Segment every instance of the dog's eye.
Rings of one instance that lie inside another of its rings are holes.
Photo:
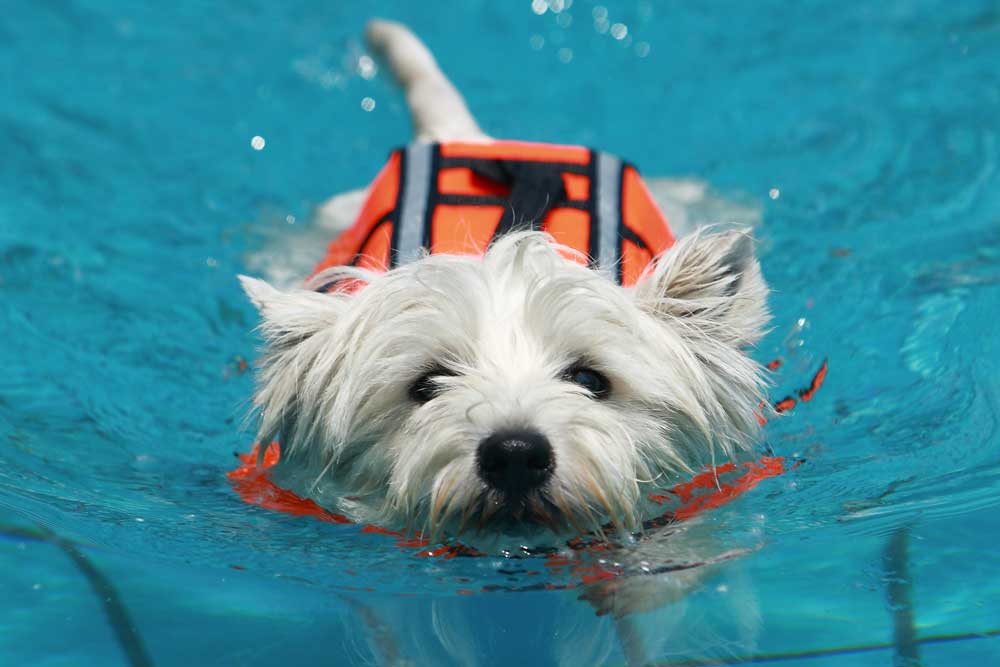
[[[584,366],[574,366],[567,370],[563,377],[566,381],[571,382],[580,386],[589,391],[596,399],[605,399],[610,393],[610,383],[607,377],[598,371]]]
[[[412,399],[419,403],[427,403],[438,395],[442,390],[439,380],[443,377],[456,375],[453,372],[441,367],[436,367],[422,374],[409,388],[409,394]]]

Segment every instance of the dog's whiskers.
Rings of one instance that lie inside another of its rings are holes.
[[[618,512],[612,507],[607,497],[600,488],[593,476],[587,476],[584,482],[590,494],[603,508],[609,518],[617,529],[619,528]]]
[[[458,510],[461,504],[455,496],[452,496],[447,503],[439,524],[439,528],[443,530],[447,527],[453,516]],[[459,529],[458,534],[462,533]]]
[[[558,533],[559,529],[555,520],[550,513],[544,506],[544,502],[542,498],[533,498],[529,501],[532,513],[553,533]]]
[[[660,469],[653,477],[647,480],[641,479],[638,475],[633,478],[636,483],[641,484],[652,484],[664,476],[665,473]]]
[[[561,495],[559,495],[552,498],[552,501],[559,510],[561,514],[575,531],[581,535],[585,532],[577,521],[577,518],[567,505]]]
[[[487,497],[485,500],[481,513],[477,532],[481,531],[487,526],[500,510],[502,507],[501,503],[495,499]]]
[[[451,491],[456,483],[454,476],[450,475],[445,480],[438,488],[435,493],[435,498],[429,513],[429,520],[431,524],[436,526],[439,523],[443,523],[443,520],[439,522],[438,517],[440,516],[442,508],[452,500]]]
[[[469,520],[474,513],[481,510],[482,503],[484,502],[483,494],[479,493],[466,504],[456,530],[456,537],[461,537],[465,530]]]
[[[322,480],[336,462],[336,458],[331,458],[327,464],[323,468],[312,483],[309,489],[309,493],[314,493],[316,489],[319,485]]]

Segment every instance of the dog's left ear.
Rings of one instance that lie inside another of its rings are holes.
[[[753,345],[761,338],[770,317],[766,303],[768,291],[754,252],[754,244],[748,230],[736,230],[716,234],[697,232],[681,240],[659,257],[654,268],[635,288],[634,292],[637,303],[660,318],[672,320],[680,324],[682,332],[699,336],[707,335],[737,347]]]
[[[239,279],[244,290],[261,315],[261,331],[269,344],[276,347],[285,347],[299,342],[308,338],[322,330],[333,326],[344,308],[344,299],[337,296],[303,289],[280,291],[264,281],[240,275]]]

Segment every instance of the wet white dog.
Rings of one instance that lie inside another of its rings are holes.
[[[623,532],[637,531],[654,510],[644,498],[709,462],[729,460],[751,446],[759,429],[755,412],[762,401],[763,369],[745,353],[761,336],[768,319],[766,287],[746,231],[693,231],[656,259],[635,287],[620,287],[606,274],[565,258],[545,233],[520,231],[498,239],[483,257],[434,254],[382,273],[349,266],[329,269],[299,289],[278,289],[260,280],[242,277],[244,287],[261,314],[266,347],[254,402],[261,416],[259,439],[281,441],[283,459],[275,471],[276,481],[360,521],[454,536],[470,530],[545,543],[611,524]],[[406,91],[419,142],[489,141],[423,44],[399,24],[372,22],[368,39],[387,59]],[[366,284],[361,290],[326,293],[311,291],[319,284],[354,278]],[[334,210],[358,205],[356,196],[326,206],[325,215],[350,219]]]

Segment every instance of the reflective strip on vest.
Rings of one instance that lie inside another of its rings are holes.
[[[427,213],[426,209],[430,187],[434,176],[431,172],[433,152],[437,146],[430,144],[423,143],[409,145],[404,151],[403,162],[404,167],[403,190],[397,214],[395,245],[395,257],[390,258],[393,266],[407,263],[420,259],[424,251],[424,241]]]
[[[619,263],[621,258],[619,235],[619,229],[621,222],[621,159],[605,152],[599,152],[595,154],[597,162],[595,173],[596,183],[592,186],[596,196],[595,214],[596,220],[592,221],[592,233],[596,235],[598,241],[595,259],[599,268],[610,273],[620,279]]]

